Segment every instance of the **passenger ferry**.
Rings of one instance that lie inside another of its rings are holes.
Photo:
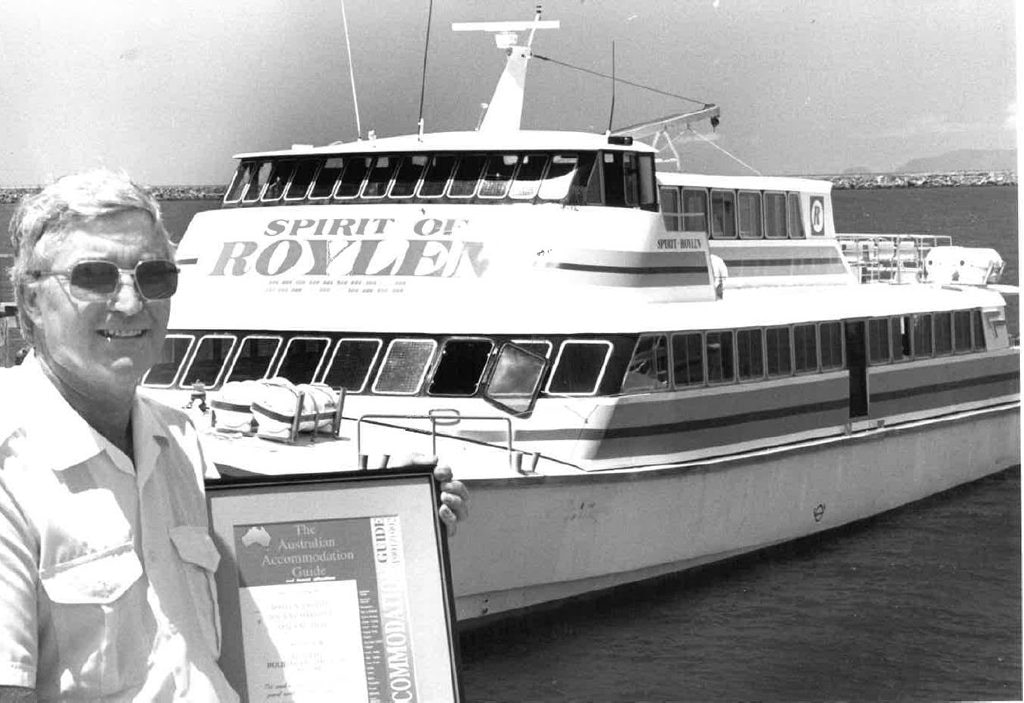
[[[997,254],[922,235],[838,235],[834,226],[829,182],[802,178],[713,176],[658,171],[657,151],[640,139],[717,115],[717,108],[608,134],[520,130],[523,84],[534,31],[558,25],[532,20],[455,26],[493,32],[509,59],[486,114],[476,131],[429,133],[243,154],[220,209],[196,215],[176,252],[182,275],[163,358],[143,380],[149,391],[191,409],[202,424],[209,454],[221,471],[272,474],[375,467],[408,452],[437,452],[472,492],[472,516],[451,544],[458,617],[466,621],[516,611],[742,554],[856,521],[1019,463],[1019,348],[1008,335]],[[299,425],[317,416],[328,430],[301,434]],[[264,399],[283,393],[294,400],[291,411]]]

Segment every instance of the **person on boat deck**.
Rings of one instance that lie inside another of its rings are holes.
[[[209,472],[193,426],[182,411],[163,406],[135,391],[140,379],[161,352],[178,272],[156,200],[124,175],[100,169],[65,177],[22,202],[10,223],[15,255],[12,276],[20,321],[33,350],[21,365],[0,372],[0,621],[0,701],[43,700],[238,701],[218,667],[220,627],[212,575],[220,558],[209,535],[202,480]],[[434,468],[442,490],[441,517],[450,530],[467,515],[468,494],[446,466]]]

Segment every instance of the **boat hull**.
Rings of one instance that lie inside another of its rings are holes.
[[[837,437],[736,456],[657,469],[581,473],[577,475],[470,480],[473,519],[450,541],[458,620],[482,622],[493,617],[733,557],[867,518],[1019,464],[1020,458],[1020,403],[1011,404],[895,426],[881,426]]]

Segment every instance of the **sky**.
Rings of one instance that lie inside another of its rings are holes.
[[[601,73],[611,73],[614,41],[616,76],[721,107],[715,145],[764,174],[830,174],[850,169],[891,170],[910,160],[960,149],[1015,149],[1016,140],[1016,65],[1014,0],[546,0],[543,18],[561,21],[561,29],[539,31],[532,47],[536,54]],[[234,153],[358,138],[340,0],[0,0],[0,186],[36,185],[74,170],[100,165],[118,168],[151,185],[227,183],[234,168]],[[345,0],[362,133],[390,136],[416,131],[429,0]],[[473,129],[504,65],[504,56],[485,33],[452,33],[452,21],[530,20],[536,0],[434,0],[425,79],[424,118],[427,131]],[[604,131],[609,123],[610,81],[537,59],[529,64],[523,128]],[[693,108],[693,103],[622,85],[617,90],[613,125],[622,126]],[[682,144],[683,157],[693,170],[750,173],[737,161],[705,143]]]

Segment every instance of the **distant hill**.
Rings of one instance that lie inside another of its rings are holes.
[[[970,149],[962,149],[945,153],[941,155],[914,159],[892,170],[895,173],[945,173],[957,171],[1017,171],[1017,155],[1015,150],[1009,149],[990,150]]]

